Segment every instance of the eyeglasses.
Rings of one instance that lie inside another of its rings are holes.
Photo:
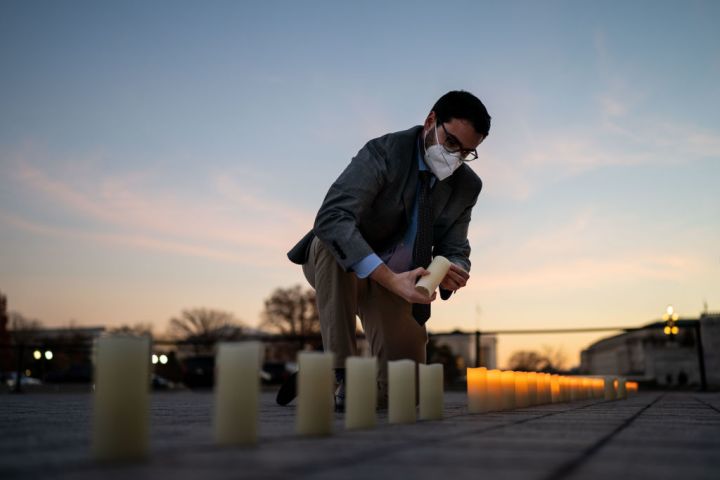
[[[446,138],[443,144],[444,148],[450,153],[455,153],[460,152],[463,161],[468,162],[474,160],[478,158],[478,154],[476,149],[470,149],[464,148],[460,141],[455,136],[448,132],[446,128],[442,122],[441,125],[445,134]]]

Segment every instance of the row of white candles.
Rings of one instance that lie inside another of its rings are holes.
[[[148,338],[110,336],[98,339],[96,346],[94,416],[92,449],[96,458],[102,460],[136,459],[145,457],[148,449],[149,423],[149,365],[150,345]],[[259,376],[263,353],[261,342],[220,343],[217,351],[213,425],[215,442],[222,445],[249,445],[257,442],[259,399]],[[439,420],[443,413],[443,369],[441,364],[418,364],[410,360],[388,361],[388,422],[392,424],[414,423],[418,416],[416,394],[419,390],[419,418],[423,420]],[[296,433],[303,435],[328,435],[332,433],[334,415],[333,398],[334,382],[332,353],[304,352],[298,355],[298,395],[296,417]],[[346,381],[345,427],[350,430],[373,428],[376,424],[377,390],[377,358],[349,357],[346,362]]]
[[[489,370],[483,367],[467,369],[468,410],[472,413],[479,413],[508,410],[538,405],[589,399],[598,399],[613,400],[626,398],[628,391],[637,391],[637,382],[627,382],[623,377],[592,377],[566,376],[536,372]]]
[[[113,460],[142,458],[147,454],[149,431],[149,369],[150,339],[124,336],[111,336],[99,339],[96,346],[93,447],[95,457],[102,460]],[[637,391],[637,385],[622,378],[571,377],[532,372],[520,372],[467,368],[468,408],[471,413],[498,411],[544,404],[594,398],[617,399],[626,397],[628,391]],[[217,353],[214,422],[215,441],[222,445],[249,445],[257,442],[260,385],[259,380],[263,351],[261,342],[220,343]],[[419,419],[424,420],[440,420],[443,415],[443,369],[441,364],[418,364],[410,360],[388,361],[388,422],[392,424],[413,423],[418,419],[416,396],[419,391]],[[331,435],[334,421],[333,400],[334,381],[332,353],[304,352],[298,355],[298,402],[296,414],[296,433],[303,435]],[[377,358],[349,357],[346,362],[346,380],[345,428],[350,430],[373,428],[376,424],[377,388]]]

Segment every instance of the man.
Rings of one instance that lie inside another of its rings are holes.
[[[430,304],[436,297],[427,298],[415,290],[416,279],[428,273],[425,269],[433,256],[442,255],[453,264],[440,286],[441,297],[446,300],[456,291],[466,285],[470,268],[470,248],[467,235],[472,210],[482,187],[481,179],[464,163],[477,158],[476,147],[488,136],[491,118],[480,99],[465,91],[452,91],[441,97],[432,108],[423,125],[371,140],[359,152],[331,187],[317,215],[313,229],[288,254],[289,260],[301,265],[308,281],[316,290],[324,350],[334,352],[336,377],[339,386],[335,396],[337,410],[344,409],[344,360],[357,352],[355,340],[356,314],[360,317],[372,354],[380,360],[379,384],[381,400],[386,394],[388,360],[411,359],[419,363],[425,363],[427,338],[425,323],[430,315]],[[278,393],[278,403],[287,404],[295,395],[294,376]]]

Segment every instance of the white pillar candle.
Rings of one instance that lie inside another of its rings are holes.
[[[485,392],[486,390],[485,402],[487,410],[485,411],[498,411],[502,410],[503,402],[502,397],[503,399],[502,373],[500,370],[488,370],[486,373],[486,385]]]
[[[356,357],[347,357],[346,362],[345,387],[346,391],[345,418],[345,425],[348,430],[373,428],[376,424],[377,390],[377,360],[374,356],[370,358]]]
[[[436,256],[428,267],[427,269],[431,274],[424,276],[419,279],[416,285],[416,290],[429,297],[433,294],[446,275],[450,268],[451,262],[444,257],[440,256]]]
[[[586,378],[585,391],[586,389],[586,397],[590,399],[591,398],[593,398],[594,394],[593,390],[594,390],[593,384],[593,380],[590,378]]]
[[[390,424],[405,423],[414,423],[416,420],[416,381],[415,362],[411,360],[397,360],[388,362],[388,420]]]
[[[528,402],[530,406],[536,405],[539,403],[538,400],[537,380],[538,376],[537,372],[527,372],[528,397]]]
[[[615,382],[615,378],[607,376],[604,380],[604,400],[616,400]]]
[[[92,448],[95,459],[104,461],[131,460],[141,459],[147,455],[149,443],[149,386],[150,342],[148,337],[118,336],[99,337],[96,341],[96,356],[94,382],[94,414]]]
[[[560,381],[559,375],[555,374],[551,376],[551,399],[552,403],[558,403],[562,402],[561,390]]]
[[[515,399],[515,372],[511,371],[503,371],[501,375],[502,389],[502,410],[512,410],[516,408]]]
[[[560,378],[561,398],[563,402],[569,402],[571,398],[570,386],[570,382],[568,378],[562,375]]]
[[[536,378],[536,398],[537,404],[541,405],[548,403],[548,394],[547,387],[545,379],[546,375],[545,373],[538,372]]]
[[[626,381],[624,378],[618,378],[617,389],[617,398],[622,399],[623,399],[627,398],[627,394]]]
[[[444,400],[443,365],[437,363],[428,365],[422,364],[419,365],[419,416],[421,420],[439,420],[443,418]]]
[[[552,375],[547,373],[543,375],[544,383],[544,399],[546,404],[552,403]]]
[[[259,376],[263,352],[262,343],[255,341],[246,342],[223,342],[218,345],[216,364],[214,428],[216,443],[223,445],[250,445],[257,443],[259,396]]]
[[[515,402],[516,408],[525,408],[529,406],[528,384],[526,372],[515,372],[514,378],[515,380]]]
[[[487,369],[484,367],[480,367],[476,368],[467,368],[467,383],[468,411],[471,413],[481,413],[489,410],[487,382]]]
[[[331,435],[334,414],[333,395],[334,380],[333,375],[333,353],[301,352],[298,356],[298,402],[296,414],[296,433],[303,435]]]
[[[571,401],[576,401],[580,400],[580,379],[577,377],[573,377],[570,379],[571,383]]]

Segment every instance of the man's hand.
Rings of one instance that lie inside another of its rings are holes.
[[[445,290],[455,291],[465,286],[469,277],[469,273],[459,266],[451,262],[450,268],[440,285]]]
[[[418,277],[430,274],[426,269],[420,267],[410,271],[397,274],[388,268],[385,264],[381,264],[378,268],[377,267],[369,277],[400,297],[401,297],[410,303],[429,304],[436,298],[435,292],[431,297],[427,297],[415,289],[415,285]]]

